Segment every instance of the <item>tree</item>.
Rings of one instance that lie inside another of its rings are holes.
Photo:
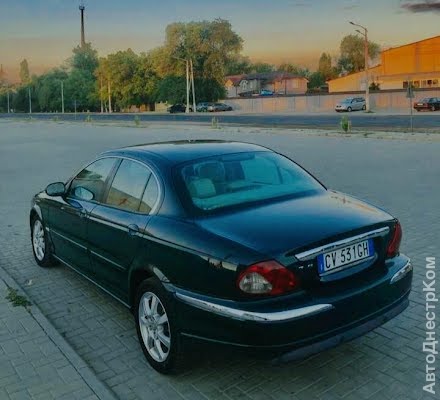
[[[157,101],[167,102],[171,104],[186,103],[186,80],[184,77],[174,76],[169,76],[159,81],[157,92]],[[216,101],[221,98],[224,98],[226,94],[224,85],[219,83],[215,79],[201,78],[195,78],[195,90],[198,103],[199,102],[209,102]]]
[[[349,73],[358,72],[364,70],[365,66],[365,60],[364,51],[365,43],[364,38],[357,35],[347,35],[342,40],[340,44],[340,56],[338,64],[341,69]],[[369,41],[369,58],[373,60],[380,54],[380,46],[376,43]]]
[[[36,78],[34,83],[37,101],[37,103],[33,106],[41,112],[48,112],[61,111],[62,107],[61,92],[61,82],[66,81],[68,77],[66,70],[62,69],[54,69]]]
[[[275,66],[271,64],[262,62],[256,62],[258,63],[253,63],[251,67],[251,72],[254,73],[267,73],[272,72],[275,70]]]
[[[228,60],[225,66],[225,75],[232,75],[247,74],[251,72],[253,67],[251,62],[249,58],[241,55],[236,55],[238,56],[233,57],[232,56],[230,60]]]
[[[336,68],[332,66],[332,59],[330,54],[324,52],[324,53],[321,54],[318,65],[318,70],[324,78],[326,81],[334,78],[338,75],[337,70]]]
[[[26,59],[23,59],[20,64],[20,70],[19,74],[20,78],[22,84],[28,84],[30,80],[30,76],[28,63]]]
[[[310,71],[306,68],[300,67],[290,63],[283,63],[278,67],[278,71],[294,74],[298,76],[307,78],[310,74]]]
[[[324,85],[326,81],[325,77],[321,72],[317,71],[311,74],[310,73],[308,87],[310,89],[315,89],[319,88]]]
[[[85,111],[97,110],[98,99],[96,95],[96,80],[95,71],[98,66],[98,60],[97,51],[88,43],[83,47],[78,46],[73,49],[73,55],[68,61],[70,68],[64,87],[66,108],[72,110],[76,104],[77,109]]]
[[[185,63],[181,60],[192,59],[194,67],[195,75],[200,78],[214,79],[223,85],[228,63],[238,55],[242,48],[243,41],[241,37],[232,30],[232,26],[228,21],[221,19],[217,19],[213,21],[206,21],[183,23],[174,23],[167,26],[166,31],[166,36],[164,45],[150,54],[154,57],[153,63],[157,71],[160,76],[172,75],[177,76],[185,76]]]

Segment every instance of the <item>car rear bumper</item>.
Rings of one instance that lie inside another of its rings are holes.
[[[412,276],[412,267],[409,259],[402,254],[389,264],[387,274],[377,281],[362,288],[342,295],[321,297],[301,306],[291,307],[289,303],[298,302],[294,295],[285,297],[284,301],[278,301],[272,306],[266,302],[259,306],[257,302],[235,302],[227,300],[210,298],[179,289],[172,288],[181,330],[183,336],[239,346],[274,350],[282,352],[302,348],[302,355],[313,349],[317,351],[364,333],[382,324],[405,309],[408,304],[408,296],[411,288]]]

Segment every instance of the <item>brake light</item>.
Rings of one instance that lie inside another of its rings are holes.
[[[297,280],[294,274],[286,268],[275,261],[272,260],[252,265],[245,269],[239,276],[237,280],[237,285],[242,292],[250,294],[262,294],[277,295],[291,291],[297,286]]]
[[[394,257],[399,254],[399,250],[402,237],[402,229],[400,224],[398,220],[395,224],[393,233],[387,249],[387,257],[390,258]]]

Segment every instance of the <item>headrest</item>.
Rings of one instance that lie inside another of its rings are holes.
[[[191,197],[196,198],[201,198],[199,199],[205,198],[212,197],[216,195],[216,190],[212,180],[206,178],[202,179],[198,179],[194,180],[189,183],[188,187]]]
[[[211,161],[204,163],[197,166],[197,175],[201,178],[207,178],[215,182],[221,182],[225,180],[226,173],[223,163],[216,161]]]

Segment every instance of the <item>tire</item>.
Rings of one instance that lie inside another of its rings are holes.
[[[436,111],[436,109],[435,105],[432,105],[431,107],[431,111]]]
[[[352,112],[352,108],[350,107],[348,107],[347,110],[348,112]]]
[[[160,282],[153,278],[142,281],[137,290],[134,312],[136,327],[139,342],[146,358],[150,365],[157,371],[164,374],[172,374],[180,371],[184,364],[184,357],[180,332],[177,320],[177,315],[170,296]]]
[[[366,105],[363,105],[362,110],[366,110]]]
[[[39,266],[44,267],[50,267],[56,264],[56,262],[53,257],[53,252],[52,252],[46,230],[42,221],[37,215],[32,219],[31,226],[31,240],[33,253],[35,260]]]

